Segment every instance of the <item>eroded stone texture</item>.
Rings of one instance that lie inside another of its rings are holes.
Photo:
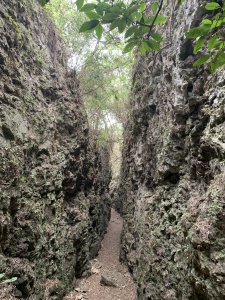
[[[105,152],[100,155],[96,145],[89,139],[88,126],[79,92],[79,86],[75,73],[67,68],[67,58],[63,45],[54,28],[37,1],[0,0],[0,194],[0,243],[1,249],[0,272],[6,272],[6,279],[17,275],[16,290],[10,294],[25,299],[61,299],[64,292],[70,287],[74,278],[89,273],[89,259],[96,255],[109,218],[109,205],[108,186],[110,178],[107,156]]]
[[[138,284],[139,300],[151,299],[155,300],[170,299],[198,299],[202,300],[213,299],[225,299],[225,230],[224,226],[225,214],[225,171],[224,167],[225,153],[225,72],[219,71],[212,77],[206,68],[193,69],[193,61],[197,58],[192,55],[192,44],[185,39],[184,32],[192,26],[196,26],[201,18],[203,1],[194,1],[186,0],[175,12],[176,18],[172,21],[170,33],[165,29],[167,47],[153,59],[149,56],[138,58],[133,77],[133,85],[130,117],[125,130],[121,181],[118,193],[122,195],[117,205],[123,212],[124,222],[121,258],[127,262]],[[170,9],[173,1],[166,7]]]

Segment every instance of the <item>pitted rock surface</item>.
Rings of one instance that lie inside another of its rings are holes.
[[[225,207],[225,91],[224,71],[219,70],[212,76],[207,67],[193,68],[193,62],[197,59],[192,53],[193,46],[185,37],[185,32],[192,26],[197,26],[203,12],[201,8],[206,1],[195,1],[187,0],[175,8],[175,17],[171,23],[170,32],[164,29],[167,47],[155,57],[149,55],[138,57],[134,71],[130,117],[125,129],[121,179],[116,198],[116,208],[123,213],[124,221],[121,257],[132,271],[138,286],[138,299],[143,300],[181,299],[216,300],[225,299],[225,233],[224,229]],[[171,10],[174,1],[170,1],[165,9]]]
[[[110,179],[107,150],[101,151],[90,138],[87,120],[79,91],[79,85],[75,72],[67,68],[67,55],[62,42],[38,1],[0,0],[0,163],[0,273],[6,273],[7,278],[17,276],[14,291],[5,291],[5,286],[1,291],[1,299],[9,299],[7,295],[23,299],[61,299],[67,290],[72,288],[73,279],[90,273],[90,259],[97,254],[110,216],[110,203],[108,193],[108,186]]]

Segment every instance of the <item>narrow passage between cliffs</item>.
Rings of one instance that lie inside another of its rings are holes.
[[[97,258],[92,261],[92,275],[87,278],[83,278],[79,283],[78,287],[63,299],[68,300],[137,300],[136,288],[131,275],[126,267],[119,261],[120,247],[120,239],[122,228],[122,219],[116,211],[112,208],[111,215],[111,219],[109,223],[108,230],[102,243],[102,247]]]

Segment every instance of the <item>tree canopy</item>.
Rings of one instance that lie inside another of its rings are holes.
[[[90,124],[93,129],[98,129],[106,126],[111,123],[109,119],[115,120],[122,125],[125,121],[124,106],[128,97],[130,80],[131,69],[133,60],[133,55],[129,53],[125,55],[122,53],[123,45],[122,37],[117,34],[109,32],[105,32],[101,37],[95,32],[94,36],[89,31],[84,34],[79,34],[79,29],[83,23],[87,22],[88,17],[76,9],[75,1],[69,0],[53,0],[47,6],[47,10],[53,18],[71,51],[70,65],[76,69],[81,83],[82,92],[85,100],[87,111],[90,116]]]
[[[154,0],[149,3],[144,0],[95,0],[91,1],[81,0],[51,0],[45,7],[55,22],[71,52],[70,66],[76,69],[81,85],[82,93],[89,121],[90,128],[100,144],[117,142],[121,144],[122,128],[126,121],[128,100],[131,78],[131,71],[133,63],[133,48],[142,55],[146,55],[149,51],[155,55],[165,47],[163,32],[173,15],[163,14],[165,1],[161,0]],[[220,1],[209,1],[204,7],[203,19],[199,21],[199,26],[190,29],[186,34],[186,38],[193,40],[196,59],[194,66],[198,67],[204,64],[208,64],[212,73],[225,64],[225,37],[224,33],[225,15],[225,5]],[[185,0],[175,0],[176,5],[184,5]],[[41,0],[43,5],[46,1]]]
[[[119,150],[122,140],[122,131],[123,125],[126,121],[128,100],[131,78],[131,71],[133,63],[133,53],[123,54],[124,42],[124,38],[118,33],[107,31],[102,32],[101,36],[96,32],[86,32],[80,35],[79,30],[82,25],[89,20],[88,16],[78,10],[75,1],[71,0],[52,0],[46,6],[47,11],[54,20],[65,42],[71,53],[69,63],[70,67],[75,69],[80,82],[81,90],[84,101],[92,136],[96,136],[98,144],[106,144],[110,145],[111,149],[116,149],[114,156],[119,162]],[[119,145],[114,146],[115,142]]]
[[[167,26],[168,22],[172,15],[165,15],[162,13],[164,4],[164,0],[153,1],[149,4],[145,0],[123,1],[119,0],[111,1],[106,0],[86,3],[82,0],[76,0],[78,10],[85,13],[89,20],[84,22],[80,28],[80,32],[95,32],[100,39],[104,30],[108,30],[112,31],[117,30],[120,34],[124,33],[125,41],[124,53],[130,52],[133,48],[137,46],[143,56],[147,52],[157,52],[161,50],[163,46],[163,41],[162,26]],[[209,63],[212,74],[216,69],[225,65],[225,37],[224,33],[225,15],[225,4],[221,1],[208,3],[204,6],[206,18],[202,19],[200,26],[191,29],[187,32],[186,37],[194,40],[194,54],[201,53],[200,58],[195,62],[194,66],[199,66],[205,63]],[[186,0],[177,0],[177,5],[181,5]]]

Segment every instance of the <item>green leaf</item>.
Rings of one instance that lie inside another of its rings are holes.
[[[127,17],[135,12],[137,12],[139,8],[139,5],[135,5],[135,6],[130,7],[124,11],[124,15],[127,16]]]
[[[96,20],[100,18],[100,17],[96,12],[92,11],[87,11],[89,12],[85,12],[85,13],[88,18],[93,20],[94,18]]]
[[[205,42],[205,37],[202,37],[198,38],[198,39],[194,47],[194,52],[193,50],[194,54],[195,54],[199,52],[202,48]]]
[[[105,21],[112,21],[117,18],[119,18],[117,17],[121,14],[117,13],[108,13],[104,15],[102,19]]]
[[[140,50],[141,54],[144,54],[149,51],[159,51],[160,49],[160,45],[159,43],[152,39],[150,40],[145,40],[141,43]]]
[[[120,19],[118,25],[118,29],[119,33],[121,33],[125,30],[126,26],[126,21],[124,19]]]
[[[96,34],[99,40],[101,39],[103,32],[103,28],[101,24],[98,24],[98,25],[95,29]]]
[[[168,18],[167,16],[159,15],[158,15],[155,21],[155,16],[152,16],[147,19],[146,20],[146,24],[152,24],[154,20],[154,25],[164,25],[168,19]]]
[[[111,23],[110,28],[111,31],[116,28],[118,27],[120,19],[117,19],[115,20]]]
[[[111,5],[105,2],[100,2],[99,5],[101,7],[106,11],[111,9],[113,7]]]
[[[225,48],[225,43],[221,41],[220,45],[218,45],[219,47],[219,49],[224,50]]]
[[[163,40],[163,39],[162,35],[156,32],[152,34],[151,33],[151,37],[158,42],[162,42]]]
[[[96,8],[96,5],[92,3],[87,3],[89,4],[85,4],[80,10],[82,12],[87,12],[92,10]]]
[[[196,27],[191,29],[186,33],[186,37],[191,38],[195,38],[199,37],[204,36],[210,31],[210,25],[204,25],[202,26]]]
[[[222,42],[223,41],[220,41],[218,36],[216,35],[212,37],[208,42],[208,49],[211,50],[215,48],[217,47],[215,46],[219,46]]]
[[[79,10],[83,7],[84,1],[85,0],[77,0],[76,3],[78,11]]]
[[[207,25],[211,25],[212,23],[212,21],[208,19],[203,19],[202,22],[202,24]]]
[[[127,38],[131,36],[136,32],[137,28],[137,26],[132,26],[126,31],[125,36],[125,38]]]
[[[163,25],[167,22],[168,18],[167,16],[159,15],[158,14],[156,21],[155,20],[155,25]]]
[[[151,49],[148,44],[147,41],[143,41],[140,46],[140,51],[143,56],[147,51],[151,51]]]
[[[133,20],[137,20],[139,23],[142,18],[142,13],[138,12],[135,12],[129,17]]]
[[[146,8],[146,4],[145,3],[141,3],[139,7],[140,12],[144,12]]]
[[[143,32],[143,28],[139,27],[140,28],[137,28],[133,36],[130,37],[126,42],[128,43],[134,40],[134,39],[140,41],[141,41],[143,36],[145,33]]]
[[[149,27],[145,27],[143,26],[141,27],[142,35],[148,33],[149,33]]]
[[[221,8],[221,7],[218,3],[214,2],[212,2],[207,4],[206,3],[205,9],[208,10],[216,10]]]
[[[101,16],[105,15],[104,14],[104,9],[99,5],[97,5],[95,9],[97,13]]]
[[[195,62],[193,65],[195,67],[202,65],[206,62],[211,58],[211,55],[203,55],[196,61]]]
[[[117,13],[121,14],[121,7],[120,9],[119,5],[113,5],[115,6],[111,7],[110,12]]]
[[[223,52],[219,52],[214,59],[210,67],[211,67],[211,72],[214,73],[215,73],[216,70],[221,67],[225,65],[225,53]]]
[[[159,6],[160,5],[156,2],[154,2],[151,7],[152,10],[154,14],[156,14]]]
[[[0,273],[0,278],[1,280],[4,276],[5,278],[5,273]]]
[[[156,41],[152,39],[148,40],[146,40],[146,42],[148,46],[151,50],[158,51],[159,51],[161,47],[160,46],[159,42]]]
[[[123,53],[127,53],[133,50],[133,49],[137,44],[137,42],[133,42],[135,41],[128,43],[125,47],[123,51]]]
[[[80,32],[85,32],[93,29],[98,26],[99,22],[99,20],[90,20],[92,21],[88,21],[84,23],[83,24],[80,29],[79,32],[82,33]]]
[[[213,29],[221,26],[223,22],[222,20],[213,20],[211,27],[211,29]]]

